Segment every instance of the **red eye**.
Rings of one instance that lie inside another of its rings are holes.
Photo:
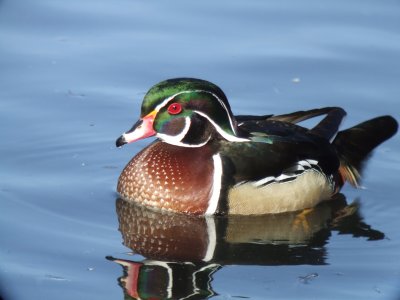
[[[177,103],[173,103],[169,105],[168,109],[167,109],[169,113],[175,115],[175,114],[179,114],[182,110],[182,108],[181,104]]]

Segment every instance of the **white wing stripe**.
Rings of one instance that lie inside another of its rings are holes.
[[[290,181],[295,179],[299,176],[303,174],[305,172],[310,169],[313,169],[321,172],[321,170],[318,164],[318,160],[313,160],[309,159],[307,160],[303,160],[298,162],[294,165],[288,169],[284,170],[282,174],[276,177],[272,176],[269,176],[254,182],[252,182],[253,186],[257,187],[264,186],[271,183],[280,183]],[[242,182],[238,184],[242,184],[244,182]]]

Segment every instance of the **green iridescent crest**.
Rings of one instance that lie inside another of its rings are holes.
[[[189,78],[179,78],[175,79],[171,79],[163,81],[153,86],[146,94],[143,100],[141,111],[142,117],[146,115],[152,111],[158,104],[164,100],[178,93],[183,91],[206,90],[216,95],[220,98],[224,100],[230,109],[225,95],[219,87],[212,83],[204,80]]]
[[[167,132],[166,128],[175,127],[184,127],[185,123],[184,118],[188,117],[191,118],[196,114],[198,118],[200,117],[205,119],[218,129],[218,128],[229,135],[235,136],[235,121],[225,95],[219,87],[208,81],[186,78],[163,81],[151,88],[144,98],[143,102],[141,115],[143,117],[155,110],[158,110],[157,116],[154,123],[154,127],[157,132],[162,133]],[[171,103],[179,103],[182,107],[182,112],[173,116],[168,112],[168,108]],[[179,117],[183,120],[178,121]]]

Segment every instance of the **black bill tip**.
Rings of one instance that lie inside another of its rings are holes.
[[[121,147],[126,144],[127,144],[127,142],[124,136],[122,134],[116,141],[116,147]]]

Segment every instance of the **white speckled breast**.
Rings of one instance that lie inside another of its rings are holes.
[[[193,148],[187,148],[171,145],[160,141],[156,141],[137,154],[127,165],[121,173],[118,183],[117,190],[123,198],[132,201],[138,202],[146,206],[175,211],[188,213],[201,214],[205,212],[212,193],[213,177],[213,164],[211,151],[207,147]]]

